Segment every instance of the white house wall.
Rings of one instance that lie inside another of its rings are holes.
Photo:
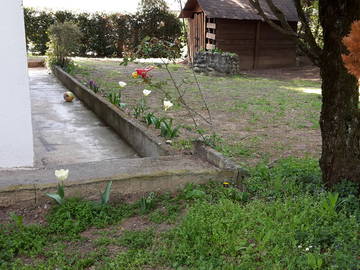
[[[31,166],[33,165],[33,138],[31,118],[31,108],[29,88],[29,83],[27,71],[27,64],[25,38],[24,21],[22,4],[22,0],[1,0],[0,5],[1,14],[0,19],[0,168],[5,168]]]

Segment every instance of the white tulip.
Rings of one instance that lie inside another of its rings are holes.
[[[173,103],[170,101],[166,100],[165,99],[163,103],[164,107],[165,112],[166,111],[173,106]]]
[[[59,170],[55,170],[55,175],[59,181],[63,181],[67,180],[67,179],[69,175],[69,170],[61,169]]]
[[[126,83],[122,81],[120,81],[119,84],[120,87],[123,88],[127,86],[127,83]]]
[[[143,91],[143,95],[146,96],[150,95],[152,91],[150,90],[144,89]]]

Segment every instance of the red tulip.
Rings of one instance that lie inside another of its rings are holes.
[[[136,69],[137,74],[140,76],[142,76],[143,79],[144,77],[144,79],[148,77],[147,73],[154,69],[156,67],[151,66],[143,69]]]

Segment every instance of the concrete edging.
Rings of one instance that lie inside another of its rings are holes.
[[[205,161],[206,161],[223,171],[233,172],[232,179],[237,186],[240,187],[242,186],[242,180],[249,176],[249,172],[237,165],[233,162],[222,155],[222,154],[210,147],[205,145],[201,140],[198,140],[193,143],[194,149],[194,155]]]
[[[204,169],[193,173],[186,171],[162,172],[151,174],[137,175],[133,177],[129,175],[123,175],[97,179],[91,179],[84,181],[71,182],[67,181],[65,184],[66,197],[82,197],[90,200],[99,199],[101,193],[104,189],[108,181],[113,181],[112,185],[111,194],[111,198],[121,198],[125,195],[138,193],[157,192],[162,192],[166,191],[173,192],[177,191],[182,188],[188,183],[204,184],[210,181],[217,181],[229,176],[226,172],[221,171],[209,170]],[[58,185],[52,182],[51,184],[44,184],[22,185],[8,188],[0,190],[0,207],[8,207],[13,205],[22,204],[27,202],[35,205],[49,200],[45,193],[55,193]]]

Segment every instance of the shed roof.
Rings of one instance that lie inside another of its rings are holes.
[[[200,7],[209,18],[221,18],[226,19],[249,20],[264,20],[260,15],[259,17],[257,10],[252,7],[248,0],[188,0],[183,9],[179,17],[188,17],[186,15],[187,11],[192,11],[196,8],[198,3]],[[273,0],[273,3],[281,10],[282,10],[288,21],[298,21],[297,12],[293,0]],[[277,19],[270,10],[265,0],[260,0],[260,4],[263,9],[265,13],[269,18],[273,20],[277,20]]]

